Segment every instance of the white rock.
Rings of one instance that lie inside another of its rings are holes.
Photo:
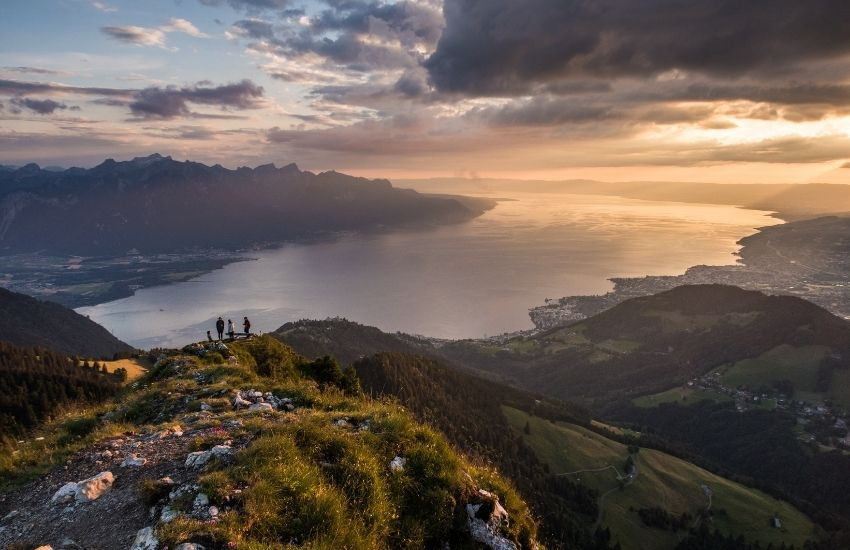
[[[144,465],[147,461],[146,459],[134,453],[132,453],[125,458],[121,465],[123,467],[140,467]]]
[[[69,482],[62,486],[53,496],[51,500],[52,503],[83,503],[98,499],[103,494],[111,488],[115,478],[111,472],[106,471],[98,474],[90,478],[77,482]]]
[[[219,512],[219,509],[215,506],[210,506],[208,511],[208,515],[213,518],[218,516]]]
[[[389,464],[391,471],[397,472],[403,470],[406,463],[406,459],[397,455]]]
[[[37,550],[53,550],[52,546],[50,545],[43,545],[36,548],[34,549]]]
[[[273,411],[274,407],[269,403],[259,402],[251,405],[248,410],[254,412],[258,411],[262,412],[269,411]]]
[[[101,457],[104,459],[111,459],[113,455],[113,453],[109,450],[107,449],[101,453]]]
[[[175,547],[175,550],[205,550],[205,547],[199,544],[195,543],[182,543]]]
[[[105,471],[85,480],[78,482],[78,490],[76,496],[77,502],[89,502],[97,499],[112,487],[115,478],[111,472]]]
[[[190,453],[187,457],[185,464],[186,467],[201,467],[212,459],[215,458],[224,459],[232,454],[233,450],[229,445],[217,445],[210,450],[194,452]]]
[[[146,527],[139,530],[133,543],[130,550],[155,550],[158,548],[159,542],[152,527]]]
[[[349,427],[350,425],[347,419],[343,418],[341,418],[334,421],[334,425],[335,425],[339,427]]]

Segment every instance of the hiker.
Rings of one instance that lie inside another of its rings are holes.
[[[222,317],[218,317],[216,324],[217,334],[218,332],[218,338],[220,341],[223,340],[223,337],[225,325],[224,321]]]
[[[233,338],[234,340],[236,331],[235,330],[235,326],[232,320],[228,319],[228,335],[232,340]]]
[[[210,330],[207,330],[206,333],[207,334],[208,342],[212,343],[214,341]]]
[[[243,322],[244,332],[246,336],[246,337],[250,335],[250,330],[251,324],[246,315]]]

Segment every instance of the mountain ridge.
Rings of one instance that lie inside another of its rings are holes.
[[[116,338],[103,327],[70,309],[55,303],[41,300],[0,288],[0,318],[4,319],[4,326],[0,335],[0,339],[21,347],[39,347],[70,355],[86,358],[111,358],[117,354],[126,354],[135,351],[132,347]]]
[[[132,250],[150,253],[202,248],[237,249],[265,243],[269,244],[344,231],[375,231],[456,223],[473,218],[493,206],[492,201],[431,196],[393,187],[389,180],[359,178],[332,171],[314,173],[300,170],[294,163],[279,168],[270,163],[256,168],[241,167],[233,170],[190,161],[181,162],[158,154],[125,161],[107,160],[90,169],[74,168],[52,173],[32,164],[0,174],[0,253],[122,254]]]

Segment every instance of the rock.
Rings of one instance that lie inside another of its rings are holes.
[[[182,543],[175,547],[175,550],[205,550],[205,547],[199,544],[195,543]]]
[[[406,462],[405,458],[397,456],[390,462],[389,466],[391,471],[398,472],[403,470]]]
[[[200,467],[202,466],[214,458],[221,460],[228,458],[232,454],[233,450],[229,445],[218,445],[207,451],[199,451],[190,453],[187,457],[185,464],[186,467]]]
[[[195,498],[193,502],[193,508],[206,508],[209,504],[209,499],[207,495],[203,493],[198,493]]]
[[[51,500],[52,503],[61,503],[59,504],[73,502],[77,493],[78,485],[76,482],[68,482],[59,489],[53,496]]]
[[[200,410],[203,411],[212,411],[213,409],[213,407],[205,403],[202,403],[200,407]]]
[[[77,502],[89,502],[97,499],[110,489],[114,482],[114,477],[111,472],[105,471],[85,480],[78,482],[78,490],[76,496]]]
[[[293,411],[295,408],[295,406],[291,403],[284,403],[283,406],[284,409],[289,412]]]
[[[111,472],[106,471],[98,474],[90,478],[77,482],[69,482],[62,486],[52,497],[51,502],[63,504],[68,503],[83,503],[95,500],[111,488],[115,478]]]
[[[133,543],[130,550],[155,550],[158,548],[159,542],[155,535],[154,531],[152,527],[146,527],[139,530]]]
[[[123,467],[140,467],[144,465],[148,460],[134,453],[132,453],[125,458],[121,465]]]
[[[50,545],[43,545],[36,548],[34,549],[37,550],[53,550],[52,546]]]
[[[338,427],[349,427],[350,425],[347,419],[343,418],[341,418],[334,421],[334,425]]]
[[[20,514],[21,513],[17,510],[13,510],[8,513],[2,518],[2,521],[6,521],[12,519]]]
[[[215,506],[210,506],[208,510],[208,515],[213,518],[217,517],[219,513],[219,509]]]
[[[468,523],[471,537],[478,542],[493,550],[517,550],[517,546],[513,542],[498,534],[502,522],[508,520],[508,513],[499,502],[498,496],[484,490],[478,490],[478,496],[482,502],[466,504],[466,509],[468,517]]]
[[[113,454],[110,450],[106,449],[108,450],[103,451],[100,456],[104,459],[108,459],[107,460],[112,458]]]
[[[268,411],[270,412],[274,410],[274,407],[269,403],[261,402],[251,404],[248,410],[254,412],[258,411],[263,412]]]
[[[175,483],[171,477],[167,476],[166,476],[159,479],[158,482],[163,485],[169,486],[173,486]]]
[[[240,395],[236,395],[233,401],[233,407],[237,409],[244,407],[248,407],[252,405],[252,403],[244,398]]]
[[[175,519],[179,516],[179,512],[168,505],[163,507],[160,516],[160,523],[169,523]]]
[[[63,550],[83,550],[82,547],[73,540],[69,538],[65,538],[60,544],[60,548]]]
[[[238,428],[243,426],[243,422],[241,420],[237,419],[231,419],[223,421],[224,426],[230,428]]]

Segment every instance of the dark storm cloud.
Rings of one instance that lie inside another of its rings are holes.
[[[198,85],[180,88],[176,87],[152,87],[139,91],[129,106],[132,114],[140,118],[150,118],[169,119],[192,114],[188,103],[218,106],[223,108],[244,109],[257,108],[259,99],[263,97],[263,88],[246,79],[236,83],[212,87],[205,85]]]
[[[412,46],[419,42],[432,45],[439,39],[443,26],[443,19],[439,11],[422,4],[406,1],[388,4],[380,2],[372,2],[353,0],[325,0],[331,9],[325,10],[311,21],[311,26],[317,31],[340,30],[358,33],[367,33],[378,36],[398,38],[406,46]]]
[[[49,99],[43,99],[43,100],[27,98],[16,98],[11,100],[12,104],[18,107],[25,108],[39,114],[51,114],[57,110],[64,110],[69,109],[68,105]]]
[[[821,60],[850,53],[850,4],[845,0],[821,0],[805,2],[794,0],[527,0],[445,0],[446,27],[433,54],[426,64],[433,82],[439,90],[475,94],[521,94],[532,85],[583,75],[608,77],[657,75],[674,69],[717,76],[738,76],[751,71],[779,74],[809,60]]]

